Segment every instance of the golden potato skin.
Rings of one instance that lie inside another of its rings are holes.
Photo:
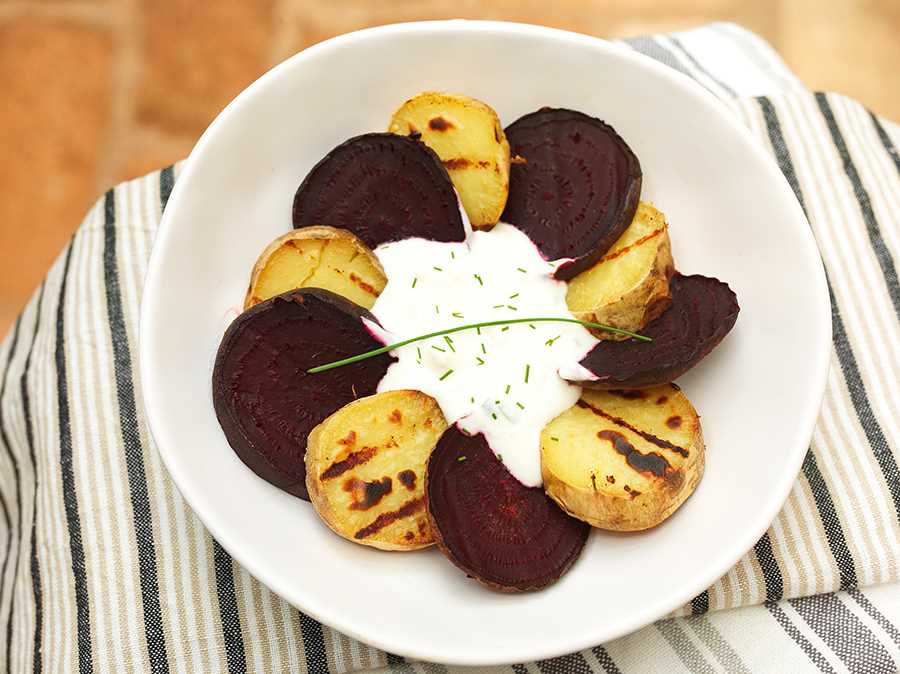
[[[632,331],[638,331],[662,313],[670,304],[669,281],[675,271],[665,215],[648,203],[641,201],[630,226],[599,262],[569,281],[567,291],[567,306],[577,318]],[[622,340],[628,336],[598,331],[596,335],[602,339]]]
[[[305,460],[307,471],[306,483],[312,504],[324,522],[337,534],[353,542],[385,550],[404,551],[420,549],[435,543],[425,506],[425,467],[432,450],[448,425],[436,402],[424,393],[412,390],[400,390],[381,393],[359,399],[343,407],[320,424],[309,435]]]
[[[449,174],[473,227],[489,227],[497,223],[506,205],[509,186],[510,148],[495,110],[483,102],[461,95],[436,92],[423,92],[406,101],[394,114],[389,125],[389,132],[404,135],[420,135],[422,141],[438,154]]]
[[[276,239],[265,248],[254,266],[249,287],[244,304],[244,310],[283,292],[304,287],[318,287],[334,292],[368,309],[372,306],[386,284],[386,277],[378,259],[366,245],[349,231],[326,226],[312,226],[294,230]]]
[[[616,531],[638,531],[656,526],[672,514],[693,492],[703,475],[705,449],[698,415],[688,399],[674,383],[641,390],[584,391],[581,400],[546,426],[541,435],[542,473],[545,491],[569,514],[598,528]]]

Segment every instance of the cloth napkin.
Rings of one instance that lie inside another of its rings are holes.
[[[137,328],[143,281],[158,222],[179,170],[178,165],[114,187],[90,212],[0,348],[0,672],[292,672],[330,674],[385,668],[403,674],[456,672],[464,669],[409,661],[358,642],[314,621],[272,593],[229,557],[188,508],[162,465],[145,422],[137,362]],[[687,74],[717,96],[775,158],[806,213],[828,269],[833,315],[832,367],[821,415],[800,475],[781,513],[751,551],[719,581],[668,618],[615,641],[552,660],[485,669],[516,674],[587,674],[591,672],[897,672],[900,664],[900,587],[897,583],[900,554],[900,289],[896,267],[900,249],[900,128],[841,95],[808,92],[762,39],[732,24],[716,24],[681,33],[634,38],[621,43]]]

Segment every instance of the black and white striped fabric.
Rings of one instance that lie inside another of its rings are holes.
[[[148,258],[160,216],[179,170],[175,166],[114,188],[91,211],[0,347],[0,672],[289,672],[336,674],[381,668],[424,674],[458,669],[405,660],[359,643],[307,617],[270,592],[230,559],[187,507],[162,466],[146,427],[135,360],[139,307]],[[900,250],[900,128],[841,95],[808,92],[766,43],[737,26],[718,24],[682,33],[633,39],[622,43],[695,78],[746,124],[779,164],[807,214],[828,269],[834,330],[831,373],[820,419],[801,473],[784,508],[755,548],[723,578],[669,618],[613,642],[553,660],[489,669],[506,674],[568,674],[652,672],[838,672],[893,673],[900,670],[900,303],[897,267]]]

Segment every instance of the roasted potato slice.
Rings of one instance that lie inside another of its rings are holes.
[[[548,424],[541,435],[542,475],[546,492],[569,514],[599,528],[617,531],[637,531],[655,526],[671,515],[695,489],[703,474],[705,449],[698,415],[687,398],[674,383],[641,390],[584,391],[578,403]]]
[[[630,225],[612,247],[597,264],[576,276],[568,283],[567,304],[570,311],[579,319],[601,323],[626,330],[637,331],[661,314],[670,305],[669,281],[675,270],[665,216],[649,203],[641,202]],[[628,336],[598,331],[597,336],[603,339],[622,340]]]
[[[371,308],[386,284],[386,276],[376,256],[358,238],[348,231],[326,226],[312,226],[294,230],[278,238],[268,245],[255,264],[244,305],[245,310],[267,299],[293,289],[305,287],[318,287],[334,292],[366,308]]]
[[[312,503],[325,523],[339,535],[351,541],[385,550],[415,550],[432,544],[435,540],[425,509],[425,468],[430,454],[448,425],[437,403],[424,393],[412,390],[397,390],[362,398],[346,405],[313,429],[308,438],[306,458],[306,483]]]
[[[389,126],[389,132],[404,135],[419,135],[424,143],[436,152],[447,169],[473,227],[490,226],[498,222],[506,204],[509,186],[510,152],[508,143],[496,112],[483,102],[461,95],[433,92],[423,92],[408,100],[394,113]]]

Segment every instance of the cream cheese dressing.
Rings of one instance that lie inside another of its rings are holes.
[[[378,386],[378,392],[402,389],[417,389],[435,398],[448,422],[471,434],[483,433],[496,454],[519,481],[528,486],[540,486],[540,434],[546,424],[577,401],[582,389],[565,381],[564,376],[585,379],[592,375],[578,363],[598,341],[583,327],[573,323],[537,322],[467,330],[410,344],[391,352],[399,360],[390,367]],[[381,245],[375,250],[389,281],[371,311],[383,326],[368,325],[385,344],[448,328],[486,321],[535,317],[573,318],[566,305],[566,284],[552,277],[556,264],[546,261],[526,234],[510,224],[500,223],[489,231],[474,230],[463,243],[444,243],[415,238]]]

